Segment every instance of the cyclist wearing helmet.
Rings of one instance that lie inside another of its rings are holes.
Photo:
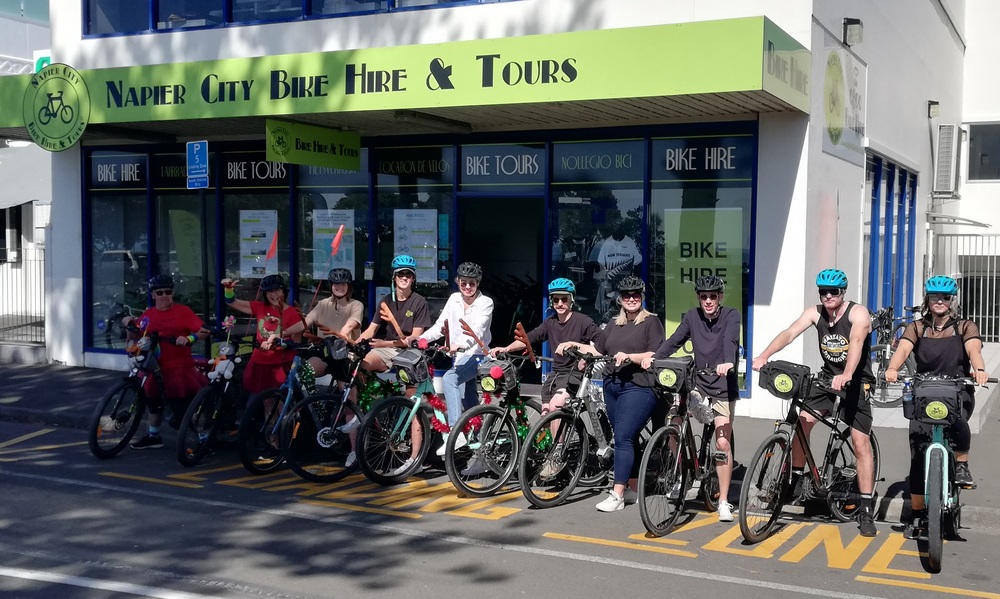
[[[599,332],[599,328],[592,318],[583,313],[573,311],[576,287],[574,282],[566,278],[557,278],[548,285],[548,293],[550,314],[540,325],[527,333],[528,340],[533,345],[537,343],[548,342],[554,350],[553,368],[542,387],[543,414],[561,408],[567,399],[576,393],[582,379],[582,373],[577,367],[576,361],[562,354],[561,349],[568,344],[572,346],[591,343]],[[525,344],[516,340],[505,346],[493,349],[491,354],[512,352],[525,349]]]
[[[243,387],[247,393],[256,394],[268,389],[280,387],[284,383],[295,355],[295,350],[287,346],[300,340],[304,326],[302,316],[296,308],[286,303],[286,289],[282,275],[269,275],[261,279],[259,289],[266,301],[251,301],[236,299],[234,289],[238,282],[228,278],[222,280],[225,301],[231,308],[256,318],[256,340],[259,346],[254,348],[244,372]]]
[[[336,268],[329,271],[328,279],[331,285],[331,296],[318,302],[305,318],[305,325],[308,331],[316,330],[319,337],[324,338],[337,333],[352,340],[358,337],[362,323],[364,307],[361,302],[352,298],[353,288],[353,278],[350,270],[343,268]],[[317,377],[324,376],[336,365],[328,359],[315,356],[308,359]]]
[[[643,307],[645,284],[639,277],[627,276],[620,281],[617,288],[620,312],[597,336],[591,346],[571,344],[588,353],[612,357],[614,363],[605,369],[604,396],[609,420],[612,425],[614,436],[614,485],[608,497],[595,506],[602,512],[618,511],[636,501],[637,466],[634,447],[640,432],[653,413],[657,400],[652,388],[654,384],[653,374],[641,366],[642,362],[652,356],[663,340],[663,325],[657,317]]]
[[[985,384],[988,378],[982,353],[982,342],[977,324],[960,318],[957,299],[958,285],[954,278],[943,276],[936,276],[927,280],[924,288],[925,294],[921,310],[922,318],[907,325],[885,372],[886,380],[894,383],[898,378],[898,369],[913,351],[916,359],[917,373],[955,377],[971,376],[980,385]],[[922,528],[925,535],[927,514],[923,492],[925,477],[925,449],[930,440],[932,426],[909,420],[909,438],[911,457],[909,479],[912,512],[913,519],[907,525],[903,535],[913,539],[920,536]],[[946,432],[955,451],[955,483],[970,490],[976,486],[968,465],[971,437],[968,421],[975,407],[974,388],[965,388],[960,417]]]
[[[811,326],[815,327],[818,333],[819,350],[824,362],[821,372],[832,377],[831,387],[836,391],[844,390],[847,396],[839,403],[843,422],[851,427],[851,440],[857,457],[858,485],[863,500],[857,516],[860,535],[867,537],[876,536],[877,532],[871,511],[874,498],[874,467],[871,444],[869,437],[872,425],[872,407],[865,394],[866,385],[873,382],[870,341],[871,321],[868,310],[862,305],[844,300],[848,284],[847,274],[837,269],[825,269],[816,276],[821,304],[806,309],[785,331],[781,332],[753,362],[753,370],[758,371],[772,355],[784,348]],[[805,402],[820,413],[827,413],[832,409],[835,395],[814,387]],[[798,442],[793,444],[793,471],[801,473],[805,465],[805,455]],[[798,418],[804,433],[808,436],[816,422],[814,417],[803,411]]]
[[[720,490],[718,514],[720,522],[733,522],[732,505],[727,501],[732,472],[731,436],[735,402],[739,397],[737,373],[734,367],[738,360],[741,319],[740,311],[722,305],[725,282],[714,274],[697,278],[694,288],[700,305],[685,313],[674,333],[662,343],[652,358],[643,361],[643,367],[649,368],[655,358],[669,358],[690,339],[693,347],[696,369],[714,369],[715,376],[698,376],[691,394],[700,393],[710,404],[714,413],[716,444],[716,450],[725,454],[725,459],[717,462]]]
[[[130,343],[136,338],[135,328],[129,325],[138,324],[142,335],[156,333],[161,337],[159,363],[162,374],[163,388],[170,401],[174,413],[170,421],[174,428],[178,427],[185,408],[183,404],[208,383],[207,378],[196,369],[193,357],[191,345],[199,339],[204,339],[209,333],[201,319],[187,306],[174,302],[173,290],[175,281],[169,275],[158,275],[149,280],[149,290],[154,305],[146,309],[137,320],[132,317],[125,317],[121,323],[127,327]],[[164,398],[160,397],[159,388],[152,377],[148,377],[144,385],[149,412],[148,423],[148,434],[130,445],[135,450],[159,448],[163,446],[160,430],[163,416]]]
[[[370,372],[387,372],[391,367],[394,359],[404,346],[406,337],[419,336],[432,322],[426,300],[419,294],[414,292],[417,266],[415,261],[410,255],[399,255],[394,258],[391,264],[392,270],[392,291],[378,301],[372,320],[366,330],[358,338],[362,340],[372,339],[373,350],[366,355],[363,365],[364,369]],[[401,329],[402,337],[398,335],[392,324],[382,318],[381,309],[383,305],[387,307]],[[412,387],[408,393],[414,392]]]

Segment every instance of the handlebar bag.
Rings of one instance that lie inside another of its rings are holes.
[[[681,391],[688,383],[693,362],[693,357],[687,356],[678,358],[664,358],[654,360],[652,364],[657,386],[665,390],[674,393]]]
[[[506,392],[514,389],[517,385],[517,381],[514,364],[508,360],[503,360],[487,359],[480,364],[477,371],[477,378],[482,389],[486,392]],[[498,368],[499,372],[494,371],[494,368]]]
[[[949,425],[954,423],[961,417],[961,399],[964,383],[958,380],[940,379],[914,380],[913,397],[914,404],[913,419],[919,422],[929,424]]]
[[[811,374],[810,367],[781,360],[767,362],[759,371],[758,384],[761,388],[768,390],[772,395],[785,400],[803,396],[807,389]]]
[[[429,372],[427,359],[424,353],[417,349],[408,349],[398,353],[393,360],[393,366],[397,372],[397,376],[401,382],[407,385],[412,385],[423,382],[429,378]]]

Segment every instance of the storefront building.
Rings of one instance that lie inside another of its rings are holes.
[[[701,274],[717,273],[727,281],[725,303],[743,309],[745,353],[750,357],[815,299],[815,272],[833,266],[848,272],[853,299],[871,305],[913,296],[923,254],[924,173],[931,169],[926,124],[927,97],[958,114],[961,90],[943,74],[963,60],[960,38],[940,20],[950,3],[926,2],[906,15],[929,33],[915,55],[895,46],[906,36],[900,25],[862,3],[721,2],[705,8],[672,1],[559,1],[360,3],[365,12],[341,13],[337,3],[292,2],[281,12],[242,12],[250,3],[219,0],[220,12],[162,14],[167,2],[149,3],[161,11],[127,19],[112,1],[90,0],[52,17],[54,66],[40,74],[0,81],[0,103],[25,108],[0,114],[0,129],[9,136],[31,136],[54,153],[48,345],[51,360],[114,369],[122,364],[116,316],[146,307],[144,281],[153,273],[173,274],[178,298],[214,325],[226,311],[217,282],[225,276],[241,279],[240,297],[252,297],[262,275],[281,273],[304,308],[325,294],[317,285],[334,266],[351,269],[370,318],[376,299],[388,288],[392,255],[407,252],[417,258],[419,290],[436,306],[443,305],[459,262],[476,260],[486,271],[483,289],[496,300],[493,340],[504,344],[518,321],[530,328],[545,316],[545,284],[557,276],[575,280],[580,309],[598,319],[615,307],[614,282],[631,273],[648,281],[647,305],[672,328],[696,301],[691,282]],[[944,76],[914,82],[921,90],[913,100],[884,94],[897,76],[880,68],[925,69],[930,59]],[[808,336],[781,357],[810,364],[819,360]],[[864,21],[864,43],[848,47],[846,17]],[[771,415],[775,407],[767,395],[739,409],[752,415]],[[202,142],[192,158],[185,142]],[[205,151],[205,175],[196,172]],[[336,253],[331,242],[343,230]]]

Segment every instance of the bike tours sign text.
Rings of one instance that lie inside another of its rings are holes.
[[[38,146],[53,152],[63,151],[73,146],[82,136],[90,120],[91,110],[91,102],[88,88],[81,74],[69,66],[57,63],[48,65],[31,77],[22,102],[22,110],[25,126],[30,137]]]

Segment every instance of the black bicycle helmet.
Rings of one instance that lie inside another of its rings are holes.
[[[349,269],[343,268],[333,268],[328,275],[328,279],[331,284],[337,284],[341,283],[352,284],[352,275]]]
[[[477,281],[481,281],[483,275],[483,271],[480,265],[472,262],[464,262],[458,266],[457,273],[458,277],[473,279]]]
[[[695,283],[695,288],[696,292],[723,292],[725,287],[724,281],[719,277],[715,275],[706,275],[698,278]]]
[[[645,288],[645,284],[641,278],[633,275],[629,275],[620,280],[617,286],[617,292],[622,293],[632,291],[637,291],[644,294]]]
[[[263,293],[271,290],[280,289],[284,291],[284,279],[279,275],[267,275],[261,280],[260,289]]]
[[[149,287],[150,291],[158,289],[167,288],[174,289],[174,281],[171,276],[162,274],[152,277],[149,281]]]

